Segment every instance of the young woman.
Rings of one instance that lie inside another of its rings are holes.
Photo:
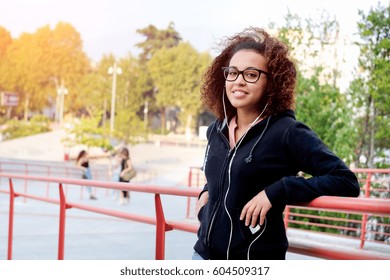
[[[83,172],[82,177],[84,179],[92,179],[92,175],[90,166],[89,161],[89,157],[87,151],[83,150],[81,150],[78,155],[76,161],[76,166],[80,168]],[[90,199],[94,200],[98,199],[92,194],[92,188],[90,187],[88,187],[86,188],[89,194]]]
[[[119,176],[119,182],[130,182],[122,177],[127,173],[125,172],[127,172],[133,168],[133,166],[130,157],[129,151],[127,148],[123,148],[120,153],[121,163],[121,170]],[[130,199],[130,195],[129,191],[125,190],[122,190],[120,194],[120,204],[128,204]]]
[[[293,62],[289,59],[287,46],[261,29],[250,28],[226,40],[226,46],[213,62],[205,74],[202,89],[202,100],[213,112],[218,119],[207,130],[208,144],[203,168],[208,181],[198,199],[198,215],[200,226],[193,259],[285,259],[288,244],[282,216],[286,204],[292,203],[307,202],[323,195],[355,197],[359,195],[359,185],[356,177],[340,158],[331,152],[311,129],[294,118],[294,99],[296,80],[296,70]],[[312,175],[309,179],[297,175],[299,171]]]

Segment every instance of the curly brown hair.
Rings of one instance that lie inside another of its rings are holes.
[[[294,109],[295,101],[296,69],[294,63],[290,60],[288,48],[284,43],[277,39],[270,36],[267,32],[260,28],[250,27],[231,37],[227,37],[221,42],[221,46],[225,47],[220,54],[214,60],[203,76],[203,84],[201,88],[201,100],[215,115],[218,119],[223,120],[225,115],[222,100],[224,92],[225,80],[223,73],[222,68],[228,66],[233,55],[240,50],[245,49],[253,50],[265,57],[267,61],[269,74],[265,97],[264,104],[259,104],[261,111],[264,107],[265,103],[269,102],[263,116],[268,116],[289,109]],[[236,115],[236,109],[226,99],[226,112],[228,119]]]

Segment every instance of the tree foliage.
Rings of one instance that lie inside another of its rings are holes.
[[[52,31],[49,26],[42,27],[32,34],[24,33],[18,38],[13,40],[0,64],[0,82],[1,88],[19,93],[20,106],[16,108],[20,115],[24,115],[25,119],[29,117],[30,111],[40,111],[56,99],[57,91],[60,84],[68,88],[69,96],[67,99],[71,99],[79,94],[73,90],[76,84],[86,72],[89,66],[89,61],[82,49],[82,42],[79,33],[69,24],[59,22]]]
[[[109,137],[104,137],[105,134],[102,127],[99,124],[99,117],[83,117],[73,122],[71,126],[67,128],[67,132],[66,137],[62,139],[65,146],[70,147],[80,144],[84,145],[88,147],[100,147],[106,150],[111,150],[113,147]]]
[[[137,32],[145,37],[146,40],[135,45],[143,50],[140,56],[140,60],[144,62],[148,61],[157,50],[164,48],[170,48],[178,45],[181,40],[182,40],[178,32],[174,28],[174,23],[170,22],[167,29],[157,29],[154,25],[150,25],[145,28],[136,30]]]
[[[50,123],[49,119],[45,116],[41,115],[34,115],[30,121],[21,121],[13,119],[8,122],[7,123],[4,130],[2,132],[3,136],[3,140],[6,140],[33,135],[50,131]]]
[[[350,91],[357,114],[356,124],[358,136],[356,151],[357,156],[356,161],[360,161],[359,163],[372,168],[378,165],[382,167],[389,166],[389,162],[384,153],[390,149],[390,100],[389,96],[390,90],[390,20],[389,16],[390,12],[390,3],[386,7],[379,4],[376,8],[372,8],[367,16],[360,10],[361,21],[358,24],[360,39],[357,43],[360,49],[359,64],[359,68],[356,74],[356,78],[352,83],[350,87]]]
[[[155,53],[148,64],[148,68],[153,79],[154,83],[158,90],[156,97],[156,105],[163,110],[167,107],[174,106],[180,108],[182,118],[185,122],[186,129],[190,129],[193,124],[193,119],[199,112],[201,104],[200,101],[200,85],[201,75],[203,71],[211,61],[210,55],[198,53],[189,43],[180,43],[178,46],[170,48],[164,48]]]
[[[12,38],[10,33],[4,28],[0,26],[0,63],[2,62],[8,48],[11,44],[12,42]]]
[[[117,91],[115,126],[115,134],[116,138],[120,139],[127,144],[136,142],[145,137],[145,130],[143,116],[140,112],[140,107],[141,109],[145,101],[144,92],[147,92],[150,88],[147,82],[149,76],[143,71],[144,67],[134,56],[129,55],[129,56],[120,60],[118,65],[122,68],[122,74],[118,76]]]
[[[342,60],[335,47],[338,42],[339,27],[337,21],[329,17],[327,13],[323,12],[321,18],[322,22],[316,22],[309,18],[303,23],[301,17],[289,13],[286,17],[286,23],[285,27],[280,28],[278,34],[280,38],[290,46],[291,54],[296,63],[298,70],[298,75],[296,109],[297,119],[305,123],[315,131],[328,147],[349,164],[352,160],[353,147],[355,138],[352,124],[352,108],[348,105],[347,96],[341,92],[337,84],[340,74],[339,65],[335,62]],[[327,63],[330,59],[331,64]]]
[[[157,89],[147,66],[147,63],[158,50],[165,48],[171,48],[177,46],[180,42],[182,40],[180,35],[174,28],[174,23],[171,21],[166,29],[157,29],[154,25],[150,25],[145,28],[137,30],[137,32],[145,37],[144,41],[135,45],[143,50],[139,57],[139,61],[141,66],[140,71],[145,74],[144,76],[144,82],[147,86],[143,94],[145,101],[145,105],[148,104],[147,110],[153,115],[161,115],[161,125],[164,129],[165,125],[165,121],[166,117],[164,108],[159,107],[159,106],[156,102],[156,97]],[[144,110],[147,108],[143,108]]]

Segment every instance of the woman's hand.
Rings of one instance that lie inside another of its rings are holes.
[[[247,226],[252,225],[250,226],[255,227],[257,224],[260,215],[260,225],[263,225],[265,218],[266,215],[269,210],[272,206],[264,190],[263,190],[248,202],[244,207],[242,211],[240,216],[240,220],[245,220],[245,225]]]
[[[206,204],[207,204],[209,195],[208,196],[208,191],[204,191],[198,200],[196,207],[196,214],[197,216],[199,212],[202,207]]]

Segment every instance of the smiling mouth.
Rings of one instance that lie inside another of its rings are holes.
[[[233,96],[240,97],[238,96],[243,96],[249,94],[246,92],[238,91],[234,91],[232,92]]]

